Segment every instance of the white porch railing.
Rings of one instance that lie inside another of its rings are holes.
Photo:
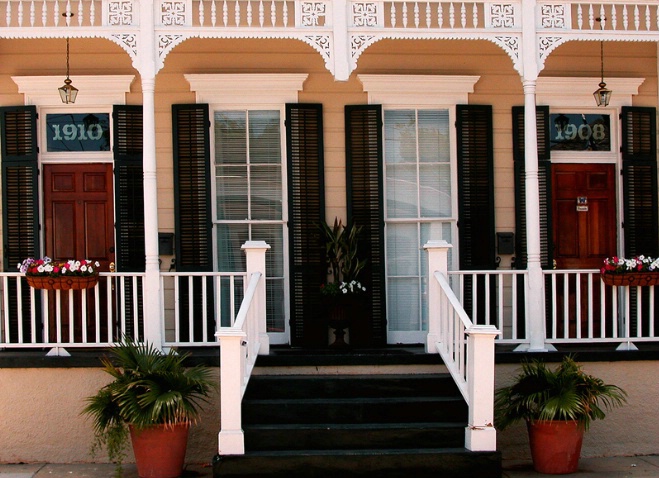
[[[494,339],[500,332],[492,325],[475,325],[469,318],[448,282],[448,249],[452,247],[444,241],[432,241],[423,246],[428,252],[429,277],[428,298],[429,303],[427,352],[440,354],[445,364],[459,388],[469,408],[468,424],[465,430],[465,448],[475,451],[496,451],[496,431],[494,427],[493,403],[494,397]]]
[[[655,299],[656,287],[611,287],[604,285],[600,279],[598,270],[543,270],[545,281],[545,317],[537,318],[528,317],[526,310],[525,292],[527,285],[527,270],[499,270],[494,271],[452,271],[448,273],[449,281],[471,320],[477,325],[493,325],[502,332],[496,343],[525,344],[529,343],[529,329],[535,326],[541,328],[547,344],[571,343],[607,343],[618,344],[620,350],[635,349],[634,342],[659,341],[659,304]]]

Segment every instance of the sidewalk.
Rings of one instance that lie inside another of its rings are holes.
[[[659,478],[659,454],[650,456],[593,458],[581,458],[578,473],[563,476],[573,476],[577,478],[621,478],[625,477],[644,478]],[[0,478],[114,478],[115,465],[109,464],[26,464],[4,465],[0,464]],[[504,460],[502,478],[535,478],[552,476],[534,472],[531,463],[527,461],[516,461]],[[181,478],[195,478],[212,477],[212,467],[208,465],[188,465]],[[124,478],[138,478],[135,465],[124,465]]]

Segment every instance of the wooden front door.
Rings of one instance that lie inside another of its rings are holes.
[[[615,164],[552,164],[552,196],[554,260],[557,269],[599,269],[605,257],[615,255],[617,238],[615,179]],[[575,316],[579,306],[583,332],[589,315],[599,318],[600,290],[599,277],[595,275],[590,288],[586,278],[581,278],[579,300],[581,304],[577,305],[576,283],[569,283],[569,318],[565,320],[564,297],[564,285],[559,277],[557,298],[559,321],[559,334],[569,333],[569,337],[574,337],[576,327]],[[594,333],[598,334],[601,330],[601,320],[596,320]],[[592,309],[587,299],[589,290],[593,291]],[[569,332],[565,326],[565,322],[569,322]]]
[[[113,175],[112,164],[102,164],[48,164],[43,166],[44,216],[45,254],[54,260],[87,259],[100,262],[100,271],[110,271],[110,264],[115,261],[114,250]],[[76,293],[74,299],[74,336],[77,341],[81,338],[83,327],[78,321],[86,316],[86,328],[89,334],[95,333],[96,325],[94,296],[91,291]],[[62,341],[67,341],[70,335],[68,311],[71,310],[68,303],[69,295],[65,293],[58,299],[55,293],[49,295],[49,336],[53,339],[56,328],[53,306],[59,309],[62,316]],[[107,320],[99,321],[105,328]],[[83,302],[87,313],[82,312]],[[83,300],[83,293],[88,296]],[[61,303],[57,307],[57,300]]]

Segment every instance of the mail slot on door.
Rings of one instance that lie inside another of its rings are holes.
[[[589,210],[588,203],[588,198],[584,196],[579,196],[581,197],[577,197],[577,203],[576,208],[577,212],[586,212]]]

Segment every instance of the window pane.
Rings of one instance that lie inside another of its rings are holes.
[[[247,187],[247,166],[216,166],[217,212],[217,217],[220,221],[229,219],[240,220],[248,219]]]
[[[389,165],[386,170],[386,176],[387,216],[390,218],[414,218],[418,217],[417,190],[417,170],[416,165],[399,165]]]
[[[396,279],[390,279],[388,283],[387,306],[389,314],[389,329],[399,331],[421,331],[419,301],[420,293],[417,279],[403,278]]]
[[[247,160],[246,138],[246,117],[244,111],[223,111],[215,113],[215,160],[216,164],[246,164]]]
[[[450,168],[449,164],[420,164],[419,182],[421,206],[420,217],[433,217],[442,218],[451,216],[451,187]]]
[[[419,272],[418,267],[418,262],[419,240],[417,230],[417,224],[389,224],[386,229],[387,231],[386,237],[387,243],[386,242],[387,257],[386,264],[389,277],[396,276],[418,276]]]
[[[251,183],[251,218],[265,220],[278,220],[282,219],[282,197],[281,164],[272,165],[252,165],[250,169],[251,173],[250,181]]]
[[[420,110],[418,113],[419,133],[419,162],[450,162],[449,133],[449,118],[447,110]]]
[[[244,271],[246,267],[245,256],[241,248],[244,242],[248,240],[248,226],[245,224],[217,224],[217,242],[218,264],[218,271],[223,272],[227,272]]]
[[[384,136],[385,142],[385,162],[389,164],[405,162],[410,163],[416,163],[417,154],[416,137],[416,128],[415,111],[411,110],[388,110],[384,112],[385,124]]]
[[[252,228],[251,240],[262,240],[272,247],[266,254],[266,274],[268,278],[282,278],[284,275],[284,260],[283,253],[284,249],[283,242],[283,232],[284,226],[281,224],[254,224]]]
[[[250,163],[255,164],[260,164],[267,163],[281,165],[281,148],[279,111],[249,111],[249,141]]]

